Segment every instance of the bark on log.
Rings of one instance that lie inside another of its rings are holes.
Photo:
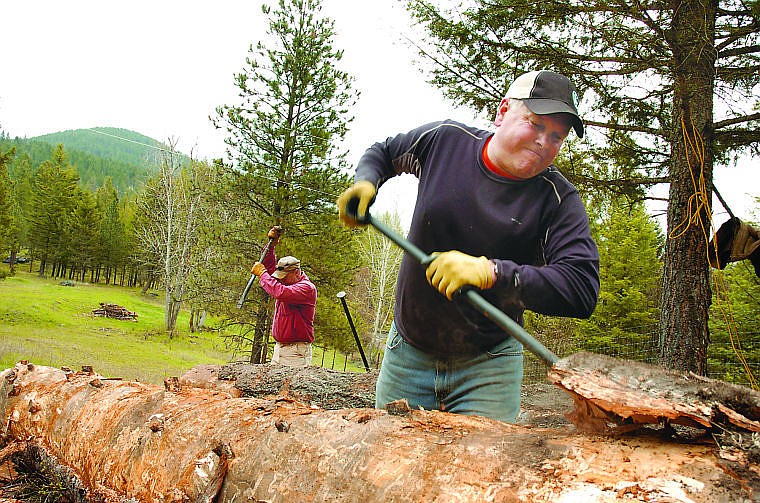
[[[622,438],[578,435],[574,432],[511,425],[483,418],[415,410],[403,417],[372,409],[324,410],[298,402],[286,394],[267,399],[230,397],[229,393],[182,387],[177,393],[139,382],[99,380],[99,387],[90,384],[99,377],[82,372],[68,373],[47,367],[19,364],[1,373],[0,414],[4,444],[27,441],[35,443],[77,475],[92,497],[110,503],[131,498],[143,502],[339,501],[344,502],[403,501],[492,501],[496,502],[613,501],[624,500],[718,502],[751,501],[760,491],[756,467],[728,470],[713,442],[680,444],[651,434]]]
[[[726,430],[753,433],[760,433],[760,393],[749,388],[644,363],[618,359],[593,353],[579,353],[560,360],[549,370],[548,379],[569,392],[575,401],[575,410],[571,419],[580,430],[595,432],[614,431],[621,432],[634,430],[648,424],[675,424],[721,432]]]
[[[234,363],[222,366],[218,372],[219,382],[234,382],[234,387],[247,397],[260,397],[278,394],[284,390],[301,401],[329,410],[348,408],[374,408],[375,386],[378,372],[346,373],[315,366],[301,368],[278,365]],[[193,369],[181,378],[184,379],[189,375]]]

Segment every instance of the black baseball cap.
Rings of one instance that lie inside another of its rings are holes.
[[[578,113],[577,106],[579,100],[577,90],[573,83],[566,77],[558,73],[547,70],[539,70],[526,73],[517,78],[510,86],[505,97],[518,99],[525,103],[531,112],[537,115],[545,115],[557,113],[566,113],[570,115],[573,128],[580,139],[584,134],[584,126]]]

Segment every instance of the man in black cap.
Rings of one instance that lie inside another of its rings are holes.
[[[311,345],[314,339],[314,321],[317,291],[315,286],[301,269],[299,260],[292,256],[281,257],[275,264],[275,246],[279,243],[280,227],[274,227],[267,233],[272,242],[262,262],[255,262],[251,272],[257,276],[263,289],[276,300],[272,328],[272,334],[275,344],[271,363],[299,367],[309,366],[312,356]]]
[[[542,69],[519,76],[496,108],[495,131],[482,130],[451,121],[434,122],[375,144],[364,153],[356,168],[355,182],[337,201],[341,222],[350,227],[360,225],[380,186],[387,178],[409,172],[419,179],[418,194],[408,240],[437,257],[428,265],[422,265],[405,253],[399,272],[394,315],[376,388],[376,406],[384,407],[388,402],[404,398],[413,407],[484,416],[513,423],[518,415],[523,367],[522,345],[465,302],[449,302],[461,287],[481,289],[483,297],[522,325],[524,309],[551,316],[590,317],[596,305],[599,287],[598,250],[590,235],[588,216],[576,189],[552,164],[571,129],[581,138],[585,130],[577,110],[578,97],[575,86],[563,75]]]

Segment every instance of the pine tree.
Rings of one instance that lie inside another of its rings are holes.
[[[12,189],[12,184],[8,172],[8,166],[10,162],[15,154],[15,150],[12,149],[7,152],[0,151],[0,256],[5,257],[7,252],[11,252],[16,227],[13,210],[14,196]],[[12,273],[13,264],[10,264]],[[16,258],[11,256],[12,259]]]
[[[34,255],[40,259],[39,275],[45,275],[48,266],[52,266],[52,276],[62,275],[69,255],[72,229],[72,218],[77,192],[78,176],[75,169],[69,163],[62,144],[53,151],[51,159],[42,163],[34,176],[30,222],[30,242]]]
[[[649,361],[654,360],[652,333],[659,315],[659,284],[661,273],[661,256],[664,240],[659,225],[648,215],[642,203],[632,203],[621,197],[610,201],[604,211],[604,217],[591,225],[600,253],[600,280],[601,286],[597,308],[590,319],[578,321],[578,330],[584,349]]]
[[[12,257],[16,258],[23,249],[30,247],[30,225],[33,191],[34,172],[31,166],[31,162],[28,155],[22,155],[13,166],[12,183],[14,199],[13,210],[14,228],[15,232],[11,239],[11,248],[10,253]],[[30,260],[29,264],[30,270],[33,264]]]
[[[125,232],[119,209],[119,199],[115,196],[108,203],[100,219],[98,228],[99,232],[98,241],[99,261],[103,271],[105,283],[116,282],[116,275],[126,256],[127,251],[124,245],[125,239]]]
[[[73,232],[71,264],[74,275],[82,281],[86,281],[86,273],[93,268],[97,260],[99,249],[99,238],[100,216],[95,198],[91,192],[80,189],[73,215],[72,228]]]
[[[240,291],[245,283],[251,264],[258,259],[268,230],[273,224],[285,228],[285,234],[277,250],[280,255],[291,254],[301,258],[304,269],[320,290],[317,309],[317,331],[327,338],[340,317],[340,308],[334,300],[334,293],[348,282],[356,261],[350,247],[350,233],[341,230],[334,215],[334,201],[342,189],[348,185],[348,177],[344,174],[345,154],[338,152],[335,146],[344,136],[350,121],[349,110],[355,99],[350,90],[352,77],[337,68],[343,52],[333,48],[334,22],[320,16],[321,6],[319,0],[281,0],[275,8],[264,5],[262,9],[269,20],[267,41],[251,46],[244,69],[235,77],[242,103],[218,107],[215,125],[227,131],[227,143],[235,164],[226,170],[230,185],[220,199],[228,211],[237,217],[232,227],[226,229],[225,242],[234,250],[229,253],[238,257]],[[266,346],[265,335],[269,320],[268,301],[255,293],[251,297],[255,320],[245,321],[250,310],[234,315],[256,329],[252,339],[252,363],[264,361]]]

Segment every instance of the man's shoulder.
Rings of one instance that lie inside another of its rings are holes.
[[[446,119],[437,123],[437,124],[440,131],[446,134],[453,134],[458,135],[463,134],[478,140],[483,139],[492,134],[493,132],[465,124],[455,120]]]
[[[491,132],[450,119],[445,119],[420,125],[411,131],[413,137],[419,137],[449,135],[464,135],[476,139],[482,139],[493,133]]]
[[[568,199],[576,199],[580,202],[580,196],[577,189],[574,184],[567,179],[553,164],[547,170],[536,176],[536,180],[540,182],[544,186],[542,190],[546,190],[552,193],[554,198],[556,198],[557,204],[560,205]]]
[[[302,273],[302,277],[301,278],[296,284],[301,286],[305,289],[310,289],[316,292],[316,286],[309,278],[305,273]]]
[[[544,179],[547,182],[551,183],[558,187],[562,187],[563,191],[577,192],[577,189],[571,181],[564,176],[564,174],[553,165],[552,165],[537,177]]]

